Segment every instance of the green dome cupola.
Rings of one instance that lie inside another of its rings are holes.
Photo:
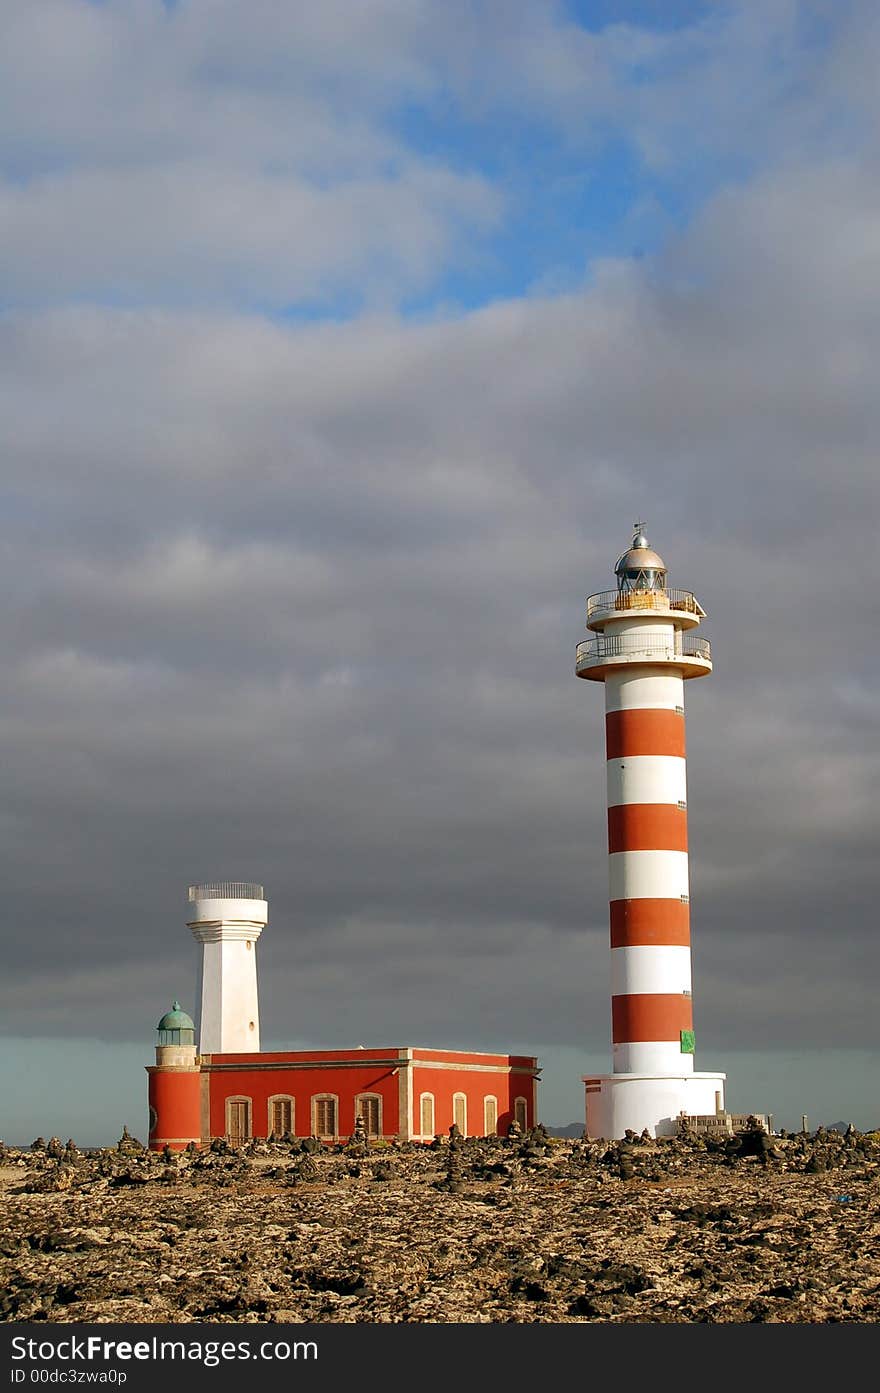
[[[159,1045],[194,1045],[195,1029],[193,1020],[181,1007],[179,1001],[175,1000],[170,1011],[163,1015],[157,1026]]]

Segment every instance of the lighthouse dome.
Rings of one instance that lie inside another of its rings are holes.
[[[181,1008],[179,1001],[175,1000],[170,1011],[161,1018],[157,1026],[157,1030],[174,1030],[185,1029],[194,1030],[194,1023],[190,1016]]]
[[[665,590],[667,573],[664,561],[650,545],[641,524],[636,524],[630,548],[620,556],[614,568],[618,581],[618,588],[621,592]]]
[[[179,1001],[175,1000],[170,1011],[164,1014],[157,1026],[159,1046],[176,1045],[193,1045],[195,1038],[195,1027],[192,1018],[181,1009]]]

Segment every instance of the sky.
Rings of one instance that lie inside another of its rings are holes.
[[[431,1045],[539,1054],[543,1121],[560,1125],[583,1117],[582,1074],[611,1068],[602,691],[573,677],[587,594],[613,585],[612,567],[641,518],[675,585],[694,590],[707,612],[715,673],[686,688],[696,1068],[726,1070],[732,1109],[771,1111],[779,1122],[880,1124],[876,933],[878,788],[876,589],[880,419],[880,9],[869,0],[763,0],[737,3],[517,0],[330,0],[281,7],[272,0],[0,0],[0,635],[2,930],[0,1135],[14,1143],[53,1133],[95,1145],[144,1128],[155,1023],[174,997],[193,1010],[197,951],[186,926],[188,884],[219,877],[264,883],[271,916],[259,948],[263,1046]]]

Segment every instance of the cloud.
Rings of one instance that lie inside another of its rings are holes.
[[[378,302],[421,290],[497,221],[503,199],[479,174],[425,155],[385,125],[387,105],[417,96],[425,82],[425,64],[409,58],[405,6],[323,7],[321,17],[255,3],[244,17],[236,6],[88,5],[76,0],[42,0],[36,5],[13,5],[0,67],[0,160],[7,176],[0,193],[4,253],[0,297],[17,304],[90,299],[118,303],[317,305],[346,296]]]
[[[0,212],[8,258],[6,278],[0,278],[0,296],[19,303],[54,298],[114,298],[123,303],[170,299],[180,302],[319,304],[344,292],[355,292],[369,276],[371,297],[396,299],[403,290],[420,289],[430,283],[455,249],[461,225],[479,229],[495,222],[500,199],[481,179],[418,167],[391,177],[355,180],[324,190],[299,179],[203,164],[193,167],[178,164],[134,171],[92,171],[41,179],[0,193]]]
[[[96,945],[122,975],[148,935],[181,977],[191,956],[177,901],[188,880],[210,871],[263,878],[281,930],[262,945],[276,991],[304,992],[297,1029],[316,1031],[358,962],[364,987],[344,1013],[359,1036],[385,1007],[374,963],[393,959],[409,978],[440,981],[457,972],[434,1014],[502,1025],[498,981],[544,1040],[605,1030],[605,874],[600,700],[571,671],[584,591],[605,585],[637,503],[679,584],[694,586],[710,612],[717,675],[689,691],[695,936],[704,1034],[735,1015],[782,1042],[818,1031],[814,1002],[770,1020],[758,960],[767,949],[825,963],[826,913],[845,903],[848,939],[864,945],[870,921],[873,760],[862,739],[862,707],[838,700],[842,673],[860,690],[874,660],[863,644],[864,574],[850,565],[854,518],[875,485],[844,417],[819,407],[841,389],[823,371],[828,356],[857,365],[845,388],[865,421],[877,410],[860,362],[878,330],[868,311],[854,321],[812,302],[823,354],[801,332],[814,263],[794,261],[776,286],[772,339],[764,337],[767,287],[754,255],[755,281],[713,273],[680,290],[673,269],[610,265],[581,293],[507,304],[436,323],[408,324],[388,315],[343,325],[281,328],[250,319],[80,311],[7,319],[2,347],[10,370],[8,479],[21,498],[42,496],[47,512],[9,530],[5,737],[14,858],[7,882],[22,914],[36,902],[60,963]],[[722,268],[764,215],[761,190],[740,194]],[[692,233],[694,265],[718,266],[722,221],[711,207]],[[867,978],[839,961],[838,992],[861,1001]],[[39,938],[20,950],[18,971],[42,972],[46,953]],[[537,942],[546,986],[523,996]],[[826,448],[847,488],[827,488]],[[114,931],[120,912],[130,916],[130,935]],[[57,387],[40,415],[47,374]],[[840,262],[841,280],[863,268]]]
[[[574,23],[564,5],[408,4],[382,0],[352,6],[328,0],[316,11],[255,0],[244,12],[236,3],[88,4],[81,0],[12,0],[0,63],[0,298],[19,307],[94,300],[106,304],[239,307],[250,311],[348,313],[352,306],[396,306],[447,285],[453,298],[480,285],[481,268],[500,272],[505,236],[519,240],[521,258],[555,221],[566,250],[533,271],[536,281],[582,277],[590,240],[580,250],[565,223],[580,215],[585,196],[601,211],[605,163],[613,152],[633,187],[620,212],[623,235],[667,238],[681,212],[729,178],[780,164],[806,143],[829,156],[851,148],[870,127],[875,102],[866,81],[849,90],[845,76],[880,45],[880,27],[855,7],[841,7],[830,27],[821,12],[780,0],[762,6],[732,5],[666,32],[633,22],[590,29]]]

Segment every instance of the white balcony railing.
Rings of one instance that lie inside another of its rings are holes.
[[[188,902],[195,902],[204,899],[244,899],[261,900],[265,898],[263,886],[253,883],[231,882],[213,882],[190,886],[188,892]]]
[[[654,662],[673,662],[692,659],[711,664],[711,644],[706,638],[682,634],[671,637],[636,634],[600,635],[578,643],[576,653],[576,671],[580,672],[609,661],[620,660]]]
[[[625,591],[609,590],[591,595],[587,600],[587,622],[597,613],[611,611],[651,610],[686,612],[700,618],[705,617],[705,613],[693,593],[685,590],[663,590]]]

